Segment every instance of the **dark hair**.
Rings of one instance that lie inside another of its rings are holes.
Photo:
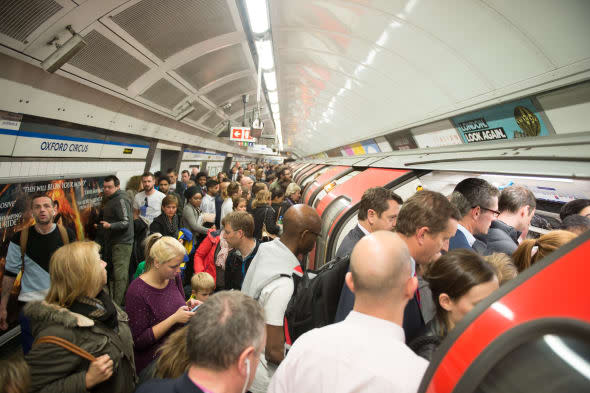
[[[442,326],[445,326],[445,331],[448,331],[448,323],[447,312],[440,304],[439,299],[440,295],[444,293],[448,295],[451,299],[455,301],[463,296],[472,288],[477,285],[488,282],[493,279],[496,275],[495,269],[489,264],[479,255],[471,250],[461,249],[455,249],[441,256],[435,263],[431,264],[429,268],[424,275],[424,279],[428,281],[432,294],[432,298],[436,306],[436,317]]]
[[[198,172],[196,176],[196,178],[197,182],[199,178],[203,177],[207,178],[207,173],[203,172]]]
[[[167,169],[166,173],[168,174],[172,173],[176,174],[176,170],[172,168],[168,168],[170,169]]]
[[[254,346],[257,355],[264,336],[265,322],[263,310],[256,300],[238,291],[221,291],[209,297],[207,301],[202,304],[196,312],[196,317],[191,318],[188,323],[187,346],[190,362],[196,366],[219,371],[228,369],[231,365],[238,361],[240,355],[247,347]]]
[[[181,174],[184,174],[185,173],[190,175],[190,172],[189,171],[185,169],[186,170],[182,170]]]
[[[241,230],[243,231],[245,237],[249,238],[253,238],[254,225],[254,221],[252,215],[246,212],[240,211],[233,211],[224,217],[225,221],[225,225],[230,225],[234,231]]]
[[[271,193],[271,200],[274,199],[282,197],[286,194],[282,188],[283,187],[277,187],[273,189]]]
[[[202,192],[199,187],[193,186],[191,186],[185,190],[184,195],[187,200],[187,201],[194,197],[195,194],[201,194],[203,197]]]
[[[58,201],[58,200],[53,200],[53,204],[54,206],[57,205],[58,209],[60,205]]]
[[[120,181],[117,176],[113,175],[109,175],[104,178],[103,183],[106,182],[110,182],[112,181],[116,187],[120,186]]]
[[[571,231],[575,233],[582,233],[590,229],[590,218],[576,214],[572,214],[564,218],[561,224],[559,229]]]
[[[498,189],[483,179],[477,178],[466,178],[457,184],[451,196],[451,203],[458,208],[461,215],[461,218],[467,215],[471,209],[477,206],[487,208],[489,208],[490,204],[492,198],[500,194]]]
[[[279,175],[282,176],[286,173],[284,172],[288,171],[291,172],[291,169],[287,166],[285,166],[280,170]]]
[[[368,215],[368,210],[370,209],[375,211],[380,218],[381,214],[389,208],[389,201],[392,200],[402,206],[403,199],[392,191],[382,187],[374,187],[367,190],[363,194],[360,203],[358,215],[358,220],[366,220]]]
[[[268,187],[267,186],[266,183],[262,182],[255,182],[251,189],[252,195],[256,195],[258,192],[259,191],[264,189]]]
[[[498,209],[501,213],[507,211],[515,214],[521,208],[528,205],[532,209],[536,209],[536,200],[534,194],[526,187],[517,185],[504,188],[501,193],[499,198]]]
[[[159,184],[161,183],[159,182],[166,181],[169,185],[170,183],[170,182],[169,178],[168,178],[164,176],[163,176],[159,178],[158,183]]]
[[[155,175],[153,173],[149,172],[144,172],[141,177],[141,178],[148,177],[152,177],[155,181]]]
[[[45,193],[38,192],[38,193],[33,194],[31,198],[31,206],[35,200],[39,198],[47,198],[51,200],[52,200],[53,205],[56,201],[53,201],[50,196]],[[59,207],[59,202],[58,205]]]
[[[208,181],[207,179],[206,185],[207,189],[214,187],[218,185],[220,183],[213,179],[209,179]]]
[[[232,182],[227,186],[226,191],[226,193],[228,197],[230,197],[237,193],[240,189],[240,184],[236,182]]]
[[[582,210],[590,205],[590,199],[578,199],[569,202],[562,206],[560,213],[560,219],[563,220],[568,216],[575,214],[579,214]]]
[[[398,216],[396,226],[396,231],[406,236],[414,235],[419,228],[424,227],[428,227],[432,234],[436,234],[445,230],[448,224],[448,220],[452,218],[458,220],[461,218],[458,210],[449,201],[444,195],[433,191],[423,190],[416,193],[412,196],[403,204]]]

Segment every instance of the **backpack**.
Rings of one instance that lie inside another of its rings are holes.
[[[301,277],[293,275],[294,285],[294,292],[286,308],[284,322],[285,337],[287,344],[291,345],[301,335],[314,328],[319,328],[333,323],[334,321],[342,288],[345,280],[345,276],[348,271],[351,256],[347,255],[330,261],[316,271],[307,270]]]

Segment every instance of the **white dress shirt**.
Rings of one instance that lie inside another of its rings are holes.
[[[293,345],[287,356],[279,366],[271,381],[268,393],[293,393],[298,392],[315,393],[378,392],[416,393],[428,364],[426,360],[418,356],[404,344],[405,338],[402,327],[394,323],[354,311],[352,311],[344,321],[318,329],[314,329],[300,337]]]
[[[463,233],[467,240],[468,244],[472,247],[476,240],[476,239],[465,227],[460,224],[458,224],[457,229],[461,231]]]

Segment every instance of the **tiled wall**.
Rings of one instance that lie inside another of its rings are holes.
[[[96,161],[44,161],[40,162],[32,161],[21,161],[16,160],[0,162],[0,183],[4,180],[8,179],[12,180],[17,179],[24,181],[31,177],[39,177],[64,176],[76,174],[96,174],[113,173],[117,175],[121,182],[121,188],[124,188],[127,181],[131,176],[140,174],[144,171],[145,162],[141,161],[110,161],[106,160]]]

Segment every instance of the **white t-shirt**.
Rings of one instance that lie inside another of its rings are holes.
[[[258,300],[264,311],[266,325],[279,326],[283,326],[285,311],[293,293],[294,289],[293,279],[289,277],[282,277],[275,280],[264,287]],[[267,361],[263,352],[260,359],[255,378],[252,385],[249,390],[253,393],[264,393],[266,392],[271,379],[275,372],[278,366]]]
[[[133,207],[140,211],[140,216],[144,218],[148,223],[148,225],[151,225],[152,221],[161,214],[161,209],[162,201],[166,196],[166,195],[156,190],[150,195],[146,196],[145,191],[140,192],[135,195],[134,200]],[[147,207],[146,204],[146,197],[147,199]]]
[[[230,198],[226,198],[223,203],[221,207],[220,218],[220,222],[221,228],[223,228],[223,224],[221,222],[226,215],[231,213],[233,210],[233,200]]]

